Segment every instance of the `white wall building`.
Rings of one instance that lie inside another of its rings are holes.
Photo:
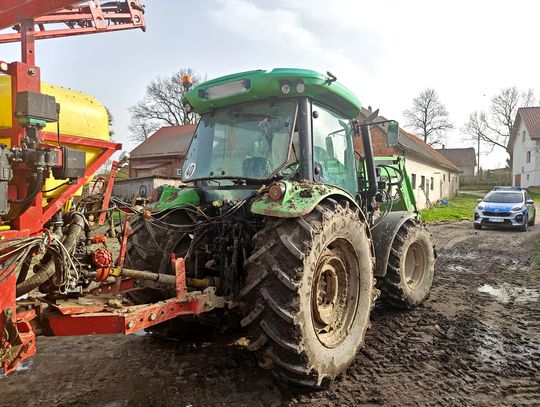
[[[527,107],[525,108],[519,108],[515,119],[511,136],[509,140],[509,145],[512,151],[513,162],[512,165],[512,181],[514,186],[530,187],[535,186],[540,186],[540,107]]]
[[[446,199],[456,195],[459,189],[459,179],[460,169],[438,151],[429,146],[420,139],[400,129],[400,135],[397,146],[391,148],[386,145],[386,126],[370,126],[374,153],[377,156],[401,156],[405,158],[405,166],[411,182],[417,203],[417,208],[422,209],[434,203],[440,199]],[[362,109],[360,119],[371,114],[366,109]],[[357,150],[362,154],[361,144],[355,141]],[[384,117],[380,116],[375,121],[384,121]]]

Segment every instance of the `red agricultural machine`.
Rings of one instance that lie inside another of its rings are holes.
[[[108,117],[106,110],[98,101],[87,95],[41,82],[39,68],[35,63],[35,40],[138,28],[145,29],[144,9],[138,0],[100,4],[97,0],[84,5],[64,0],[3,0],[0,6],[0,28],[13,27],[13,32],[0,32],[0,43],[21,42],[22,62],[0,62],[0,215],[0,260],[3,266],[0,272],[0,366],[6,373],[12,371],[22,361],[35,353],[35,332],[39,325],[41,305],[35,302],[16,302],[15,299],[41,285],[43,278],[54,273],[55,262],[72,257],[70,251],[81,230],[85,227],[83,218],[71,211],[74,221],[63,219],[63,214],[70,212],[74,197],[80,196],[84,186],[90,182],[96,172],[122,145],[109,141]],[[40,256],[39,271],[28,278],[25,274]],[[108,253],[103,251],[93,251],[97,262],[107,261]],[[66,236],[60,237],[66,220],[70,229]],[[52,254],[54,250],[68,250],[63,254]]]

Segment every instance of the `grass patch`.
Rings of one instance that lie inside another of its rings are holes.
[[[540,204],[540,193],[533,192],[529,192],[529,194],[532,200],[535,201],[535,204]]]
[[[470,194],[460,194],[460,195],[449,200],[448,206],[435,206],[431,208],[422,210],[421,212],[421,216],[424,221],[428,223],[440,221],[448,221],[473,220],[473,211],[477,204],[477,200],[480,197]]]

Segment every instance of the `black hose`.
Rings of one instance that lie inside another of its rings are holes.
[[[8,200],[9,203],[14,204],[25,205],[31,202],[41,190],[43,185],[43,173],[42,171],[38,171],[36,175],[36,181],[33,189],[31,193],[26,197],[22,199],[12,199]]]
[[[56,270],[55,261],[54,257],[52,257],[34,274],[29,278],[16,286],[16,298],[27,293],[41,285],[53,276]],[[85,226],[85,222],[83,216],[78,213],[74,213],[70,223],[69,230],[62,242],[69,254],[74,249],[79,237]]]

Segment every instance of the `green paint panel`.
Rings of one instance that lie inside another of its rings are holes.
[[[287,68],[278,68],[271,71],[257,70],[238,73],[214,79],[200,84],[185,95],[182,99],[183,104],[189,103],[197,114],[203,114],[213,109],[238,104],[273,98],[285,98],[307,96],[343,114],[351,119],[356,118],[360,111],[361,103],[353,93],[338,82],[328,82],[327,77],[320,73],[310,70]],[[217,97],[212,99],[206,97],[208,91],[212,91],[216,86],[220,87],[221,95],[228,94],[228,96]],[[284,94],[281,89],[284,82],[289,82],[290,90],[289,94]],[[303,83],[306,89],[300,94],[296,89],[297,83]],[[234,83],[244,86],[245,90],[234,91]],[[227,84],[233,87],[227,88]]]
[[[168,209],[175,207],[180,207],[188,204],[195,205],[200,205],[200,198],[197,192],[194,188],[181,188],[170,186],[164,186],[160,199],[151,209],[157,211]]]
[[[267,194],[263,194],[260,198],[254,201],[251,207],[251,212],[262,215],[289,218],[303,216],[311,212],[320,201],[329,196],[341,196],[347,199],[356,206],[357,205],[352,196],[345,191],[337,187],[323,184],[306,183],[302,183],[290,181],[282,181],[286,186],[285,194],[281,200],[275,201],[269,198]]]

